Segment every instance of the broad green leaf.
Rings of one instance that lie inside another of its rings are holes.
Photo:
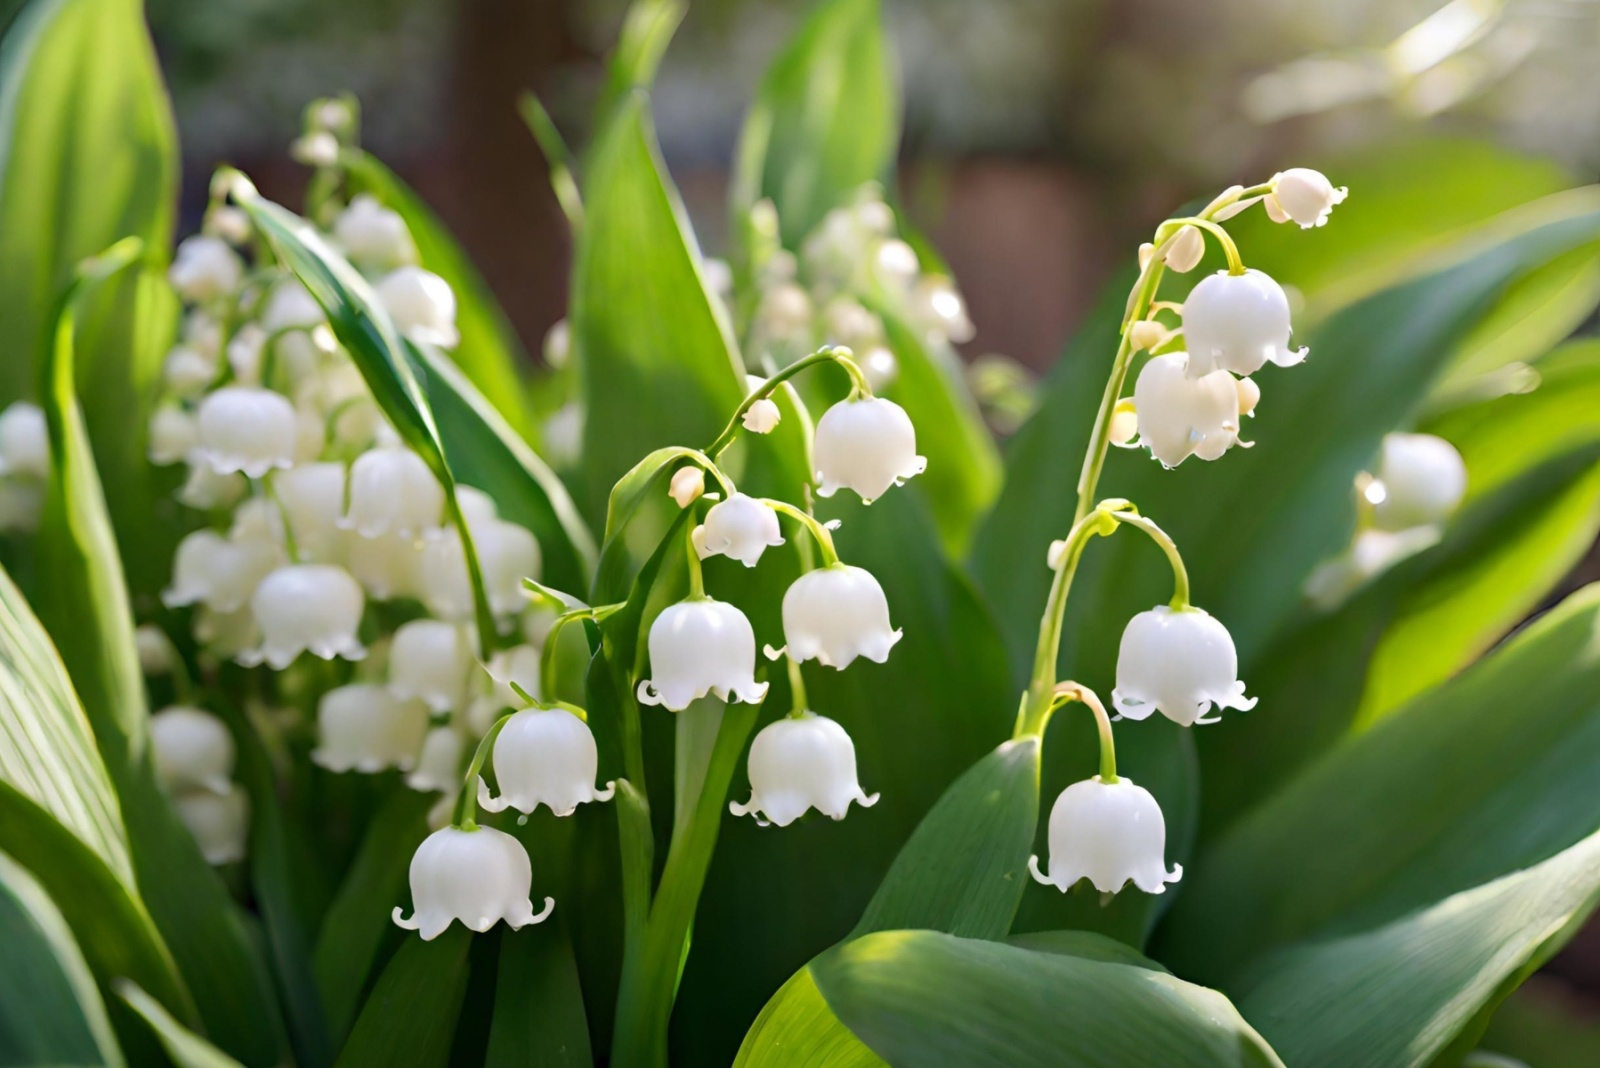
[[[336,1062],[340,1068],[388,1068],[399,1063],[422,1068],[441,1068],[448,1063],[458,1019],[467,990],[468,951],[472,943],[472,932],[454,923],[432,942],[409,936],[381,974]]]
[[[239,1062],[187,1028],[167,1011],[163,1005],[135,984],[124,980],[115,984],[117,995],[145,1021],[156,1035],[163,1049],[177,1068],[239,1068]]]
[[[19,397],[38,398],[57,297],[81,260],[130,235],[146,240],[152,271],[118,280],[99,294],[86,314],[78,379],[93,445],[107,478],[107,493],[119,540],[148,554],[129,569],[137,590],[153,594],[161,577],[157,559],[173,542],[152,514],[151,470],[145,459],[146,424],[163,355],[171,339],[176,304],[159,273],[164,269],[173,229],[179,166],[173,118],[138,0],[35,0],[22,10],[0,44],[0,321],[7,325],[8,357],[0,363],[0,406]]]
[[[6,948],[0,959],[0,1064],[100,1065],[118,1068],[124,1063],[95,981],[66,921],[38,881],[6,854],[0,851],[0,944]]]
[[[811,968],[824,997],[845,1024],[872,1049],[892,1064],[914,1064],[922,1068],[1066,1068],[1095,1065],[1231,1066],[1283,1064],[1224,995],[1142,966],[1032,950],[927,931],[885,931],[849,942],[824,956]]]
[[[1591,586],[1571,597],[1460,676],[1423,694],[1361,734],[1348,737],[1237,823],[1185,873],[1184,889],[1160,934],[1160,957],[1182,973],[1208,981],[1229,980],[1275,947],[1311,938],[1328,938],[1369,930],[1456,893],[1543,861],[1593,833],[1600,824],[1600,804],[1586,787],[1600,767],[1600,651],[1595,635],[1600,611],[1600,587]]]
[[[784,243],[791,248],[851,192],[866,182],[887,178],[898,143],[900,104],[893,61],[883,28],[879,0],[823,0],[768,68],[743,128],[732,187],[736,220],[759,198],[770,197],[777,205]]]
[[[1600,837],[1597,833],[1532,867],[1458,893],[1372,930],[1291,948],[1266,960],[1242,981],[1241,1008],[1286,1059],[1296,1066],[1339,1068],[1360,1064],[1418,1068],[1430,1064],[1471,1022],[1480,1007],[1502,996],[1506,983],[1519,981],[1569,938],[1600,898]]]
[[[574,357],[579,366],[585,415],[582,502],[592,522],[602,513],[613,484],[651,450],[672,445],[700,446],[713,440],[746,393],[742,364],[721,306],[709,296],[702,273],[702,259],[681,204],[662,167],[642,95],[623,98],[591,148],[583,185],[587,219],[576,244],[570,319]]]
[[[764,1007],[744,1039],[734,1063],[735,1068],[883,1068],[887,1063],[864,1044],[838,1019],[818,988],[810,966],[806,966],[794,974]]]
[[[585,1068],[593,1064],[589,1036],[576,962],[565,927],[558,919],[501,935],[493,1019],[486,1063],[487,1068],[518,1068],[528,1064],[560,1068]]]
[[[449,356],[518,434],[525,437],[536,432],[522,376],[529,367],[529,358],[485,280],[431,208],[391,170],[372,155],[359,151],[347,152],[341,162],[355,191],[369,193],[404,219],[414,241],[421,266],[443,277],[451,286],[457,301],[456,323],[461,339]]]

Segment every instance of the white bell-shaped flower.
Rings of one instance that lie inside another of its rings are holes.
[[[703,469],[697,466],[686,466],[675,471],[669,482],[668,494],[681,509],[686,508],[705,493],[705,475]]]
[[[735,606],[708,598],[693,598],[668,607],[654,620],[647,640],[653,677],[638,684],[638,698],[642,704],[661,705],[674,713],[709,693],[723,700],[754,704],[764,700],[769,684],[754,681],[756,646],[753,630],[746,616]]]
[[[858,781],[854,742],[837,722],[813,713],[798,717],[785,717],[762,729],[752,743],[747,763],[752,795],[747,803],[730,802],[730,810],[735,816],[755,815],[758,822],[786,826],[812,808],[837,821],[844,818],[852,801],[869,808],[879,800],[879,794],[866,795]]]
[[[169,608],[200,603],[216,611],[226,613],[236,611],[248,603],[264,578],[283,561],[282,552],[275,543],[261,538],[228,538],[206,528],[186,536],[179,544],[174,557],[172,583],[162,594],[163,601]]]
[[[893,646],[902,638],[902,631],[892,627],[887,600],[881,585],[871,573],[858,567],[838,563],[805,573],[787,589],[782,604],[782,617],[788,652],[798,663],[812,659],[842,671],[859,656],[884,664]]]
[[[480,933],[502,920],[513,930],[545,920],[554,908],[554,899],[546,896],[543,910],[535,915],[530,897],[532,879],[531,862],[522,845],[512,835],[481,825],[471,831],[449,826],[434,832],[419,846],[410,864],[409,878],[414,907],[412,919],[403,919],[403,907],[393,909],[393,922],[405,929],[418,931],[424,940],[432,940],[458,919],[467,928]]]
[[[1461,503],[1467,489],[1467,469],[1461,454],[1447,440],[1428,434],[1391,433],[1384,436],[1377,478],[1381,486],[1381,496],[1374,502],[1374,519],[1381,530],[1398,531],[1418,526],[1441,523],[1450,517]]]
[[[197,791],[176,796],[172,801],[177,816],[194,838],[206,862],[214,866],[235,862],[245,857],[249,826],[249,800],[243,790],[231,783],[227,792],[219,794],[209,791]]]
[[[531,531],[508,521],[492,518],[469,524],[491,611],[501,617],[517,614],[528,603],[523,578],[537,578],[541,564],[539,546]],[[432,613],[446,619],[469,619],[474,610],[470,579],[460,534],[452,527],[427,544],[421,556],[421,583],[424,602]]]
[[[336,562],[344,558],[344,537],[340,525],[344,504],[346,471],[342,464],[331,462],[302,463],[273,475],[273,488],[291,527],[300,557],[304,560],[318,562]]]
[[[335,773],[354,770],[364,773],[375,773],[391,767],[407,770],[414,767],[429,727],[428,710],[420,701],[400,699],[385,687],[368,683],[356,683],[327,690],[318,701],[319,746],[312,753],[313,762]]]
[[[50,447],[46,417],[42,409],[29,402],[18,400],[0,411],[0,475],[41,479],[48,477],[50,469]]]
[[[1185,353],[1176,352],[1150,358],[1141,370],[1135,385],[1134,404],[1140,445],[1147,446],[1158,460],[1167,467],[1175,467],[1192,455],[1207,460],[1215,460],[1239,442],[1239,394],[1235,379],[1225,371],[1215,371],[1198,379],[1187,376]]]
[[[394,633],[389,655],[389,688],[399,697],[420,699],[436,712],[448,711],[461,704],[474,660],[472,649],[463,628],[455,623],[433,619],[418,619],[402,625]]]
[[[199,460],[191,454],[188,473],[183,486],[174,495],[185,506],[203,511],[231,508],[247,491],[248,483],[239,472],[219,473],[207,461]]]
[[[220,474],[239,472],[250,478],[261,478],[272,470],[292,467],[296,450],[297,420],[293,406],[286,397],[270,390],[247,386],[227,386],[208,394],[199,406],[197,457]]]
[[[418,792],[436,791],[453,792],[461,787],[461,758],[464,748],[464,741],[459,732],[450,726],[437,726],[428,731],[413,769],[406,779],[407,786]]]
[[[149,426],[148,458],[154,465],[163,466],[184,462],[198,444],[198,425],[195,416],[181,407],[169,404],[159,407],[152,415]]]
[[[235,763],[235,747],[232,735],[217,716],[196,708],[172,705],[150,717],[149,726],[152,756],[158,779],[169,793],[175,795],[195,790],[207,790],[220,795],[228,793],[232,787],[231,778]]]
[[[755,567],[766,548],[783,544],[778,515],[771,507],[745,494],[737,492],[709,508],[704,523],[693,530],[692,537],[697,554],[701,559],[720,554],[741,562],[747,567]]]
[[[410,233],[402,217],[396,212],[384,207],[372,194],[357,194],[335,220],[333,228],[334,239],[352,261],[370,270],[386,270],[415,261],[416,252]]]
[[[260,323],[269,334],[287,330],[308,330],[326,321],[326,316],[321,306],[310,292],[297,278],[290,277],[280,281],[273,287],[261,314]]]
[[[1267,199],[1267,209],[1276,221],[1292,220],[1305,229],[1325,225],[1333,207],[1343,202],[1349,193],[1346,187],[1334,187],[1326,176],[1318,171],[1305,168],[1291,168],[1276,175],[1272,181],[1273,189]]]
[[[376,285],[376,291],[400,332],[415,343],[451,348],[459,342],[459,333],[456,326],[456,298],[448,283],[438,275],[415,266],[406,265],[390,272]]]
[[[581,803],[610,800],[614,793],[614,782],[597,790],[598,751],[591,730],[583,720],[565,709],[527,708],[510,716],[494,742],[493,765],[501,795],[493,798],[481,778],[478,784],[480,807],[493,813],[511,807],[529,815],[541,804],[546,804],[557,817],[570,815]]]
[[[1143,720],[1156,711],[1182,726],[1218,721],[1216,716],[1206,717],[1211,708],[1247,710],[1254,707],[1257,699],[1244,696],[1245,685],[1238,677],[1237,653],[1231,637],[1223,624],[1202,610],[1191,606],[1179,610],[1163,605],[1132,617],[1122,636],[1117,666],[1117,686],[1112,695],[1116,711],[1128,719]]]
[[[268,339],[267,331],[257,322],[246,322],[229,340],[226,349],[226,358],[233,372],[236,384],[260,385],[262,368]]]
[[[1301,363],[1308,350],[1290,348],[1291,320],[1288,297],[1278,283],[1259,270],[1251,269],[1237,276],[1223,270],[1204,279],[1190,292],[1183,305],[1183,327],[1190,377],[1199,378],[1219,369],[1239,375],[1251,375],[1269,362],[1281,367]]]
[[[769,397],[764,397],[751,404],[742,418],[742,424],[745,429],[755,434],[768,434],[781,423],[781,411],[776,403]]]
[[[264,662],[275,670],[283,670],[304,651],[324,659],[362,660],[366,651],[357,637],[365,601],[361,585],[343,568],[326,564],[297,564],[278,568],[262,580],[251,599],[251,607],[263,634],[261,646],[236,658],[248,667]]]
[[[203,303],[237,291],[243,279],[244,265],[237,253],[222,239],[206,235],[194,235],[183,240],[178,246],[167,276],[180,297],[187,303]]]
[[[425,461],[416,453],[402,446],[373,448],[356,458],[350,469],[349,506],[342,523],[367,539],[392,532],[418,539],[441,524],[445,501],[443,488]]]
[[[815,430],[814,449],[819,496],[828,497],[841,488],[849,488],[868,503],[905,480],[925,471],[927,460],[916,453],[915,428],[902,407],[881,397],[842,401],[829,408],[820,419]]]
[[[350,531],[349,537],[358,541],[347,546],[346,558],[349,570],[374,600],[384,601],[404,597],[419,596],[421,589],[421,573],[425,544],[407,536],[388,534],[373,538],[361,538]]]
[[[170,350],[163,363],[162,380],[167,391],[177,398],[194,398],[206,389],[216,376],[217,366],[215,359],[196,348],[188,345],[179,345]]]
[[[1049,876],[1040,872],[1037,855],[1029,858],[1029,869],[1036,881],[1066,891],[1081,878],[1087,878],[1100,893],[1117,893],[1129,881],[1148,894],[1163,893],[1167,884],[1181,879],[1182,865],[1174,865],[1170,873],[1165,866],[1165,822],[1159,805],[1151,794],[1125,777],[1106,784],[1098,776],[1069,785],[1058,797],[1052,809],[1048,827]]]
[[[940,275],[928,275],[918,281],[912,294],[912,315],[925,330],[938,333],[952,342],[960,344],[973,340],[976,331],[968,313],[966,303],[950,278]]]

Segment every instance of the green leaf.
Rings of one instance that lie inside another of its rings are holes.
[[[39,882],[6,854],[0,851],[0,944],[6,947],[0,959],[0,1064],[100,1065],[118,1068],[124,1063],[96,984],[67,924]]]
[[[756,200],[769,196],[777,205],[784,243],[792,248],[832,209],[863,183],[888,177],[898,142],[900,103],[894,68],[877,0],[826,0],[816,6],[767,71],[743,127],[732,188],[736,220],[742,219]]]
[[[404,218],[417,249],[420,265],[447,280],[456,296],[459,343],[449,355],[479,392],[488,397],[509,426],[524,438],[536,431],[522,375],[529,364],[529,357],[485,280],[438,217],[421,198],[378,159],[364,151],[347,151],[341,159],[354,191],[367,192]]]
[[[593,1064],[587,1022],[573,950],[564,925],[558,920],[502,933],[493,1017],[485,1068],[519,1068],[528,1064],[554,1068],[585,1068]]]
[[[1062,1068],[1097,1065],[1230,1066],[1283,1064],[1223,995],[1141,966],[1096,960],[923,931],[886,931],[855,940],[823,956],[812,969],[824,997],[851,1030],[889,1063],[952,1068]]]
[[[152,997],[134,983],[124,980],[116,983],[116,992],[150,1027],[157,1037],[166,1053],[177,1068],[240,1068],[238,1062],[201,1037],[192,1032],[170,1014],[161,1003]]]
[[[1600,804],[1585,786],[1600,769],[1600,652],[1594,636],[1600,612],[1600,586],[1579,592],[1458,677],[1419,696],[1401,710],[1338,745],[1235,825],[1186,872],[1183,890],[1160,934],[1160,957],[1179,971],[1207,981],[1228,980],[1271,949],[1310,938],[1329,938],[1369,930],[1456,893],[1543,861],[1586,837],[1600,824]]]
[[[636,0],[629,7],[619,36],[619,40],[608,65],[606,86],[596,112],[602,121],[635,90],[649,89],[653,83],[666,49],[687,11],[687,6],[679,0]]]
[[[591,520],[598,520],[614,483],[650,450],[671,445],[696,445],[712,441],[746,393],[743,367],[721,306],[710,297],[703,278],[701,256],[680,201],[661,164],[643,96],[636,94],[623,98],[591,148],[584,185],[587,220],[576,244],[570,319],[575,358],[579,364],[585,416],[582,502]]]
[[[386,1068],[398,1064],[427,1068],[448,1064],[457,1022],[466,993],[472,932],[455,923],[432,942],[409,936],[382,973],[336,1063],[341,1068]]]
[[[583,204],[576,179],[572,153],[547,110],[534,94],[530,92],[519,97],[518,109],[545,158],[550,172],[550,183],[557,200],[574,232],[581,228],[583,220]]]
[[[1289,949],[1264,961],[1242,982],[1241,1008],[1292,1064],[1312,1068],[1369,1064],[1409,1068],[1429,1065],[1472,1021],[1478,1009],[1500,995],[1505,983],[1521,979],[1570,937],[1600,897],[1600,835],[1592,835],[1539,864],[1442,899],[1438,903],[1371,930]]]
[[[886,1062],[864,1044],[840,1022],[824,998],[809,966],[797,972],[764,1007],[740,1047],[734,1068],[885,1068]]]

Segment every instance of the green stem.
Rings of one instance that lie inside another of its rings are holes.
[[[839,557],[830,532],[826,526],[809,513],[793,505],[779,500],[762,498],[759,502],[774,510],[795,520],[807,529],[822,554],[824,568],[839,563]]]
[[[1072,581],[1083,551],[1090,537],[1110,534],[1116,527],[1105,511],[1097,509],[1076,522],[1066,538],[1058,561],[1041,623],[1030,687],[1014,732],[1014,738],[1041,734],[1049,717],[1065,610]]]
[[[809,713],[809,703],[800,663],[793,656],[785,655],[791,691],[791,718],[802,718]]]
[[[1131,324],[1144,318],[1164,271],[1164,265],[1159,257],[1152,256],[1142,272],[1124,321],[1119,345],[1096,418],[1077,487],[1078,498],[1074,518],[1076,524],[1089,514],[1108,450],[1111,420],[1117,403],[1121,396],[1134,351],[1130,335]]]
[[[1169,220],[1158,229],[1157,236],[1162,237],[1170,228],[1174,234],[1184,226],[1193,226],[1210,233],[1222,248],[1229,265],[1229,274],[1240,275],[1246,272],[1238,249],[1228,232],[1219,224],[1204,217],[1192,217]]]
[[[1103,783],[1110,784],[1118,781],[1113,730],[1109,715],[1102,702],[1094,692],[1078,683],[1069,681],[1059,684],[1055,689],[1058,705],[1078,701],[1088,707],[1095,717],[1100,743],[1099,777]]]
[[[1136,527],[1152,539],[1165,553],[1171,566],[1174,579],[1174,593],[1170,603],[1173,609],[1180,610],[1189,607],[1190,587],[1186,569],[1176,544],[1170,536],[1150,519],[1132,512],[1117,511],[1110,513],[1116,522]]]
[[[463,788],[458,796],[451,825],[465,831],[476,830],[478,825],[475,820],[477,793],[475,781],[480,774],[498,735],[506,723],[515,713],[507,713],[498,718],[480,741],[464,778]]]
[[[689,600],[699,600],[705,598],[702,563],[693,539],[695,524],[691,521],[684,524],[686,558],[690,588]]]
[[[275,487],[275,472],[270,472],[258,482],[266,499],[272,504],[278,515],[283,528],[285,549],[292,564],[303,563],[295,537],[290,519],[290,515]]]
[[[740,403],[727,425],[710,446],[703,451],[714,460],[732,443],[740,428],[744,416],[755,403],[768,397],[784,382],[810,367],[827,362],[837,362],[851,377],[854,392],[868,397],[872,396],[872,391],[864,373],[851,357],[849,350],[839,347],[827,347],[803,358],[776,372]]]

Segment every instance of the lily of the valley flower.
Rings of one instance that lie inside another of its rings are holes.
[[[529,815],[541,804],[546,804],[556,816],[569,816],[580,803],[609,800],[614,795],[614,783],[607,783],[604,789],[595,788],[599,756],[591,730],[583,720],[565,709],[528,708],[511,715],[494,742],[493,765],[501,795],[491,798],[486,783],[478,780],[479,805],[489,812],[499,812],[509,806]]]
[[[334,239],[352,261],[370,270],[387,270],[415,261],[416,252],[409,230],[399,214],[385,207],[371,194],[357,194],[335,220],[333,229]]]
[[[742,424],[745,429],[755,434],[768,434],[781,423],[781,411],[775,402],[769,398],[762,398],[752,403],[742,418]]]
[[[866,795],[858,781],[854,742],[836,721],[813,714],[777,720],[760,731],[752,743],[747,764],[752,794],[748,803],[729,803],[733,815],[755,815],[758,822],[786,826],[813,808],[835,820],[843,819],[852,801],[869,808],[879,800],[879,794]]]
[[[239,472],[250,478],[261,478],[274,469],[286,469],[293,465],[296,451],[297,423],[295,410],[287,398],[271,390],[249,386],[227,386],[208,394],[199,406],[197,457],[220,474]]]
[[[1442,522],[1452,515],[1465,495],[1467,484],[1467,469],[1460,453],[1447,440],[1428,434],[1391,433],[1384,436],[1377,477],[1382,493],[1374,505],[1374,520],[1380,529],[1395,531]]]
[[[399,697],[419,699],[435,712],[448,711],[460,705],[474,660],[469,641],[461,626],[444,620],[418,619],[402,625],[394,633],[389,653],[389,689]]]
[[[340,525],[344,508],[346,473],[343,465],[331,462],[302,463],[273,475],[273,487],[294,537],[300,558],[307,561],[334,562],[343,559],[344,533]]]
[[[350,469],[349,502],[342,524],[367,539],[392,532],[417,539],[441,524],[445,502],[443,489],[426,462],[416,453],[401,445],[374,448],[357,457]]]
[[[373,773],[392,767],[408,770],[414,766],[428,731],[429,720],[426,706],[421,701],[401,699],[382,686],[368,683],[356,683],[332,689],[323,694],[318,704],[319,745],[312,753],[312,760],[331,771],[342,772],[352,770]]]
[[[148,459],[155,465],[164,466],[186,461],[198,443],[198,425],[195,416],[177,405],[163,405],[152,414],[149,427]]]
[[[1107,784],[1099,776],[1070,785],[1058,797],[1052,809],[1048,830],[1049,851],[1048,876],[1040,871],[1037,855],[1029,858],[1029,869],[1036,881],[1066,891],[1081,878],[1087,878],[1101,893],[1117,893],[1129,880],[1146,893],[1161,894],[1167,884],[1180,880],[1183,868],[1176,864],[1170,872],[1165,868],[1165,822],[1160,807],[1149,792],[1123,777]]]
[[[243,280],[244,266],[237,253],[223,240],[207,235],[196,235],[185,239],[178,246],[167,276],[179,296],[187,303],[203,303],[236,291]]]
[[[924,471],[928,461],[916,453],[915,429],[907,413],[898,405],[881,397],[842,401],[829,408],[816,425],[814,449],[819,496],[830,497],[842,487],[856,492],[865,502],[871,502],[890,488]]]
[[[278,568],[263,579],[251,598],[251,608],[263,634],[260,648],[247,651],[236,659],[250,667],[264,662],[275,670],[283,670],[304,651],[324,659],[362,660],[366,651],[356,636],[366,600],[358,582],[345,569],[329,564],[298,564]]]
[[[436,791],[451,792],[459,787],[461,775],[461,760],[464,744],[461,734],[449,725],[431,728],[424,739],[414,768],[406,779],[407,786],[419,792]]]
[[[1349,193],[1346,187],[1335,188],[1325,175],[1318,171],[1305,168],[1293,168],[1274,175],[1272,192],[1266,197],[1265,208],[1274,221],[1281,222],[1292,220],[1305,229],[1325,225],[1333,208],[1344,201]]]
[[[374,538],[361,540],[348,555],[348,569],[374,600],[382,601],[419,594],[421,585],[420,573],[424,546],[410,537],[397,534],[387,534]]]
[[[42,479],[48,476],[50,469],[50,448],[46,418],[42,409],[32,403],[20,401],[13,403],[0,412],[0,476],[24,477]]]
[[[736,492],[707,511],[704,523],[693,530],[692,537],[697,554],[701,559],[720,554],[741,562],[747,567],[755,567],[766,548],[783,544],[778,515],[771,507],[745,494]]]
[[[195,839],[206,862],[214,866],[235,862],[245,857],[249,823],[249,799],[242,789],[230,783],[228,789],[220,794],[205,790],[182,794],[172,799],[174,809],[179,819]]]
[[[543,910],[535,915],[530,897],[532,874],[529,856],[517,840],[504,832],[482,826],[467,830],[449,826],[434,832],[419,846],[410,864],[409,879],[414,906],[413,917],[404,920],[402,907],[394,908],[392,918],[399,927],[419,932],[424,941],[435,938],[457,919],[470,930],[482,933],[501,920],[514,930],[544,921],[554,908],[554,899],[546,896]]]
[[[788,652],[798,663],[815,658],[821,664],[843,670],[860,655],[879,664],[886,662],[891,648],[901,639],[902,631],[892,627],[886,596],[877,579],[865,569],[839,563],[802,574],[786,591],[782,605],[782,616]]]
[[[1255,706],[1256,700],[1244,696],[1245,684],[1237,678],[1237,654],[1233,642],[1224,625],[1204,611],[1191,606],[1179,609],[1160,606],[1132,617],[1122,636],[1117,667],[1117,686],[1113,693],[1113,705],[1122,716],[1136,720],[1146,719],[1156,710],[1182,726],[1214,722],[1217,716],[1205,717],[1210,708],[1247,710]]]
[[[1233,377],[1225,371],[1216,371],[1199,378],[1188,377],[1186,353],[1174,352],[1151,358],[1141,370],[1133,392],[1139,439],[1165,467],[1175,467],[1192,455],[1208,461],[1217,459],[1239,442],[1239,390]]]
[[[491,610],[498,617],[512,616],[528,604],[523,578],[537,578],[541,564],[540,548],[532,532],[516,524],[490,516],[468,521]],[[426,545],[420,559],[420,581],[423,599],[431,612],[443,619],[467,619],[474,611],[471,583],[460,533],[452,527]]]
[[[166,390],[176,397],[191,398],[202,392],[216,377],[217,366],[214,358],[185,343],[170,350],[163,363],[162,380]]]
[[[647,641],[653,678],[640,682],[637,694],[641,703],[662,706],[673,712],[684,710],[693,700],[712,694],[723,700],[754,704],[763,701],[769,685],[754,680],[756,645],[753,631],[747,617],[734,606],[708,598],[692,598],[666,608],[652,624]]]
[[[151,749],[157,777],[168,792],[174,795],[196,790],[205,790],[224,796],[232,789],[231,778],[235,761],[235,749],[232,735],[217,717],[195,707],[171,706],[153,715],[149,722]]]
[[[172,583],[162,594],[163,602],[171,608],[200,603],[223,614],[236,611],[248,603],[261,582],[282,560],[281,552],[271,542],[258,538],[231,539],[207,528],[186,535],[179,544],[174,558]]]
[[[456,298],[448,283],[438,275],[416,266],[406,265],[389,272],[376,286],[377,293],[401,334],[416,343],[452,349],[459,341],[459,332],[456,326]]]
[[[1291,327],[1289,301],[1281,286],[1263,272],[1251,269],[1238,276],[1221,271],[1202,280],[1187,296],[1182,310],[1185,342],[1189,355],[1187,369],[1191,378],[1199,378],[1219,369],[1239,375],[1253,374],[1268,362],[1281,366],[1297,365],[1305,358],[1307,350],[1290,348]]]
[[[680,509],[688,506],[703,495],[705,490],[704,470],[696,466],[685,466],[677,470],[670,479],[668,493]]]

